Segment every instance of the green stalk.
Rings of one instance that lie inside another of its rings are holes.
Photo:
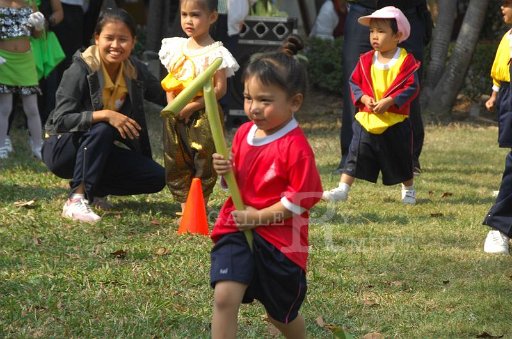
[[[182,90],[178,96],[161,111],[161,116],[165,117],[174,115],[180,112],[197,94],[206,83],[211,79],[212,79],[216,71],[220,66],[222,62],[222,58],[218,57],[212,63],[207,69],[191,82],[189,86]]]
[[[206,112],[208,117],[216,151],[224,156],[225,160],[229,158],[229,154],[223,133],[223,127],[220,118],[213,83],[213,77],[216,71],[220,66],[222,62],[221,57],[215,59],[211,65],[202,73],[191,82],[189,86],[184,89],[176,98],[161,111],[161,116],[164,117],[170,116],[178,113],[195,97],[202,87],[205,103]],[[233,171],[223,176],[227,183],[234,205],[237,210],[244,210],[245,208]],[[252,251],[253,235],[251,231],[244,231],[248,243]]]
[[[223,133],[223,128],[218,110],[218,105],[214,91],[213,80],[211,77],[204,85],[203,91],[206,111],[210,125],[215,146],[217,152],[222,155],[225,159],[229,159],[229,153]],[[245,208],[234,173],[231,171],[224,175],[224,178],[228,186],[234,205],[237,210],[244,210]],[[244,233],[249,246],[252,251],[253,236],[252,231],[246,230]]]

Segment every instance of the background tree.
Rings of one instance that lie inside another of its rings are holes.
[[[181,34],[177,32],[174,32],[175,24],[175,18],[179,5],[179,0],[150,0],[149,5],[147,22],[146,33],[147,36],[146,41],[146,50],[157,52],[159,51],[161,45],[161,41],[164,37],[177,36]]]
[[[435,86],[439,81],[443,73],[447,57],[455,19],[457,15],[457,1],[449,0],[438,0],[436,6],[436,24],[433,30],[433,36],[430,48],[430,60],[428,64],[425,80],[422,85],[420,102],[423,107],[428,103],[431,94]]]
[[[451,56],[444,69],[441,71],[440,63],[431,69],[429,66],[427,76],[429,89],[426,93],[436,100],[427,100],[424,111],[438,116],[447,115],[450,113],[457,96],[464,82],[464,78],[469,66],[482,28],[486,17],[486,10],[490,0],[470,0],[468,8],[465,16]],[[438,44],[442,46],[443,42],[446,38],[443,34],[451,34],[451,30],[442,33],[437,27],[434,39],[443,41],[432,41],[433,45]],[[444,53],[442,47],[432,52],[440,53]],[[440,18],[446,14],[440,8],[439,13]],[[443,5],[448,6],[443,0],[439,0],[439,5]],[[435,56],[439,61],[443,59],[442,55]],[[442,75],[437,82],[433,82],[441,73]],[[456,2],[452,0],[448,0],[446,2]]]

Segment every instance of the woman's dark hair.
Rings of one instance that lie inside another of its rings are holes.
[[[290,97],[298,93],[305,95],[307,88],[307,76],[305,67],[295,56],[298,52],[304,48],[303,40],[298,35],[292,34],[285,39],[278,51],[257,54],[252,57],[243,74],[242,79],[244,81],[250,77],[256,76],[264,85],[275,85],[283,89],[287,94]]]
[[[97,23],[95,27],[95,32],[94,30],[95,35],[99,35],[106,24],[113,21],[120,21],[124,23],[128,28],[133,38],[137,37],[136,36],[136,25],[134,20],[128,12],[123,9],[117,8],[107,8],[100,13]]]
[[[218,9],[218,0],[192,0],[194,1],[198,1],[204,4],[206,9],[211,12],[219,10]],[[189,0],[180,0],[180,6],[183,1],[191,1]],[[237,0],[239,1],[241,0]]]

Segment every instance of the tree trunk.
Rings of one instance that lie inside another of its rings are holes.
[[[457,2],[452,0],[439,0],[438,5],[438,15],[435,27],[433,31],[433,35],[430,53],[430,59],[425,80],[422,86],[420,102],[423,108],[428,103],[432,92],[438,83],[444,71],[455,18],[457,10]]]
[[[165,19],[165,11],[166,3],[170,0],[150,0],[149,5],[148,16],[146,30],[146,44],[145,46],[146,50],[150,50],[156,52],[158,52],[160,48],[161,40],[163,36],[163,29],[166,28]]]
[[[430,98],[436,98],[436,100],[430,100],[427,107],[426,111],[439,115],[449,115],[458,93],[463,84],[464,77],[469,66],[481,29],[483,25],[489,0],[470,0],[469,6],[467,11],[451,57],[441,78],[437,84]]]

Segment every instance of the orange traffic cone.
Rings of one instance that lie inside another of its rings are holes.
[[[178,234],[183,234],[188,232],[194,234],[208,235],[209,233],[206,211],[202,189],[201,180],[195,177],[192,181],[188,196],[186,201],[185,208],[178,230]]]

